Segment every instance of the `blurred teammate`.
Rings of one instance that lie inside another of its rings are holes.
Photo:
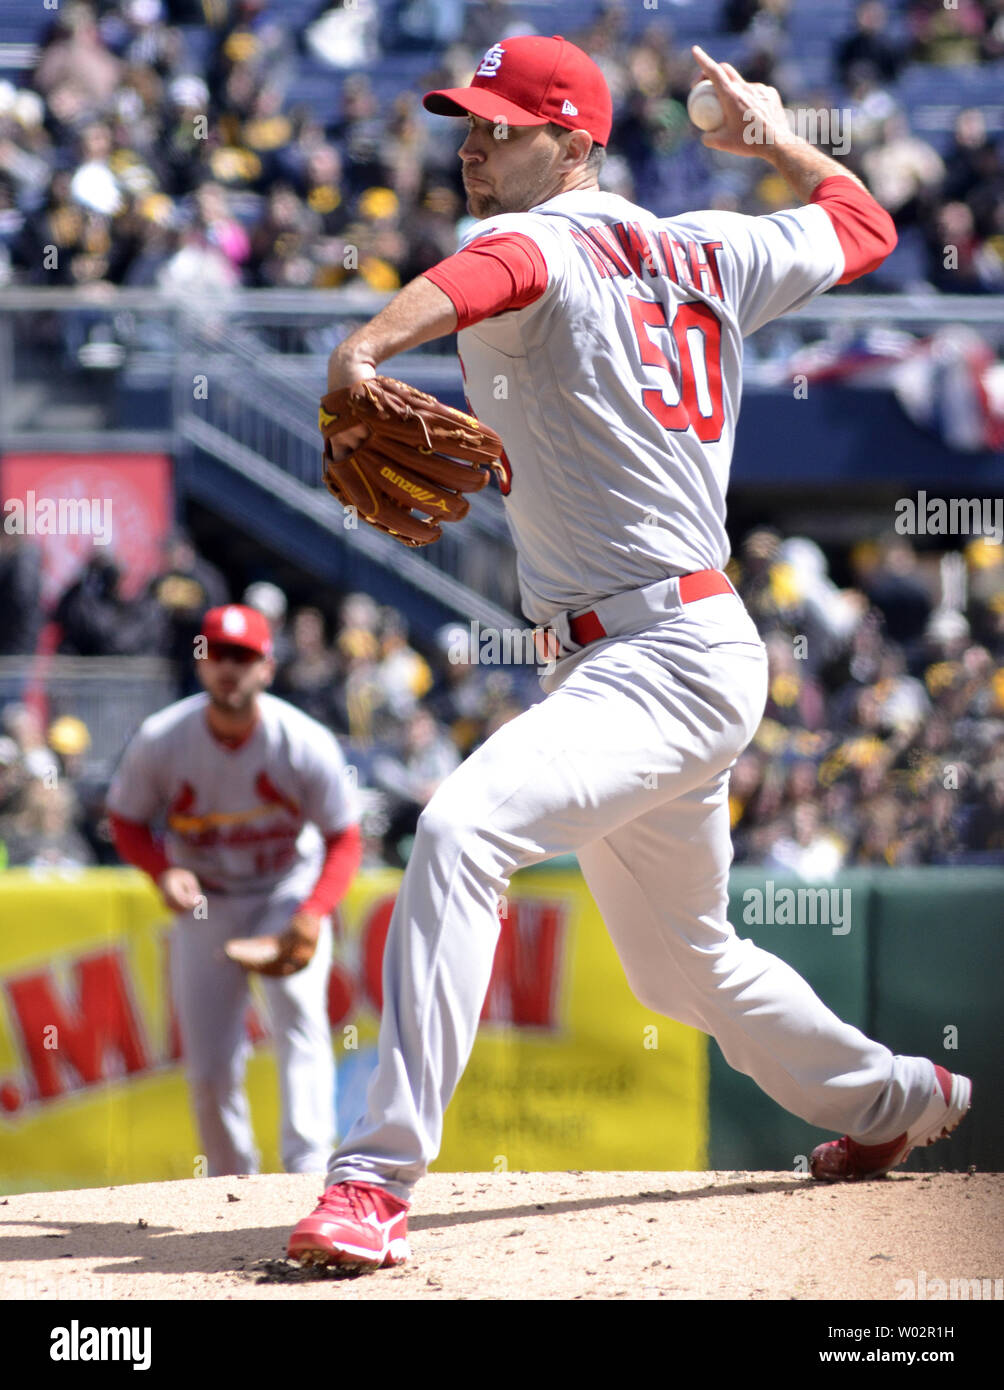
[[[361,858],[356,799],[337,743],[330,731],[266,691],[274,673],[271,632],[263,615],[248,607],[232,605],[209,610],[202,623],[203,657],[195,662],[204,690],[148,717],[126,749],[107,795],[119,855],[150,874],[176,916],[171,941],[171,982],[194,1109],[210,1175],[257,1172],[258,1162],[243,1083],[248,1049],[245,1025],[249,984],[244,970],[223,955],[224,944],[234,937],[279,936],[279,957],[262,971],[279,1070],[282,1162],[288,1172],[323,1171],[334,1134],[334,1066],[325,994],[332,951],[330,913],[346,892]],[[151,827],[163,818],[166,830],[163,846],[154,841]]]

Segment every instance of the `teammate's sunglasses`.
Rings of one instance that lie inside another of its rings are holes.
[[[207,643],[206,656],[209,661],[216,663],[227,661],[240,665],[249,665],[261,659],[261,654],[249,648],[223,643]]]

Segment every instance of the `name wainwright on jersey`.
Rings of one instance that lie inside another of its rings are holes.
[[[720,241],[700,242],[689,240],[684,244],[670,237],[664,229],[644,229],[640,224],[631,222],[569,229],[570,236],[583,250],[603,278],[636,276],[665,277],[681,287],[722,300],[723,292],[717,257],[724,244]]]

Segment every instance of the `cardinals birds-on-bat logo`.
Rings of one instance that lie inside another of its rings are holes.
[[[276,787],[264,769],[257,776],[254,783],[254,791],[261,800],[258,804],[241,811],[196,813],[194,809],[197,797],[196,791],[189,782],[184,781],[169,805],[166,818],[168,827],[176,833],[190,835],[221,827],[235,825],[259,819],[280,809],[298,821],[303,817],[299,803]]]
[[[276,788],[266,772],[262,771],[258,775],[255,784],[255,790],[262,800],[271,805],[280,806],[295,818],[299,819],[301,815],[301,810],[298,803]]]

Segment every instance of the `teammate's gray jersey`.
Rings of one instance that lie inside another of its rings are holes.
[[[213,737],[207,723],[208,695],[198,693],[148,717],[128,745],[108,791],[108,810],[126,819],[148,824],[165,823],[165,851],[172,864],[192,870],[205,886],[231,892],[280,892],[308,896],[318,874],[322,858],[322,836],[337,833],[359,820],[357,796],[338,743],[326,728],[284,701],[267,694],[260,696],[260,720],[248,740],[231,751]]]
[[[725,497],[742,385],[742,337],[832,286],[844,272],[844,255],[824,208],[812,204],[764,218],[704,211],[664,220],[616,195],[591,190],[564,193],[526,213],[502,215],[474,225],[463,244],[497,233],[520,233],[536,242],[548,267],[548,287],[541,297],[527,307],[482,320],[458,333],[458,345],[468,397],[475,414],[501,435],[512,474],[506,510],[517,550],[523,608],[532,622],[545,622],[562,610],[584,608],[600,598],[675,575],[726,564]]]

